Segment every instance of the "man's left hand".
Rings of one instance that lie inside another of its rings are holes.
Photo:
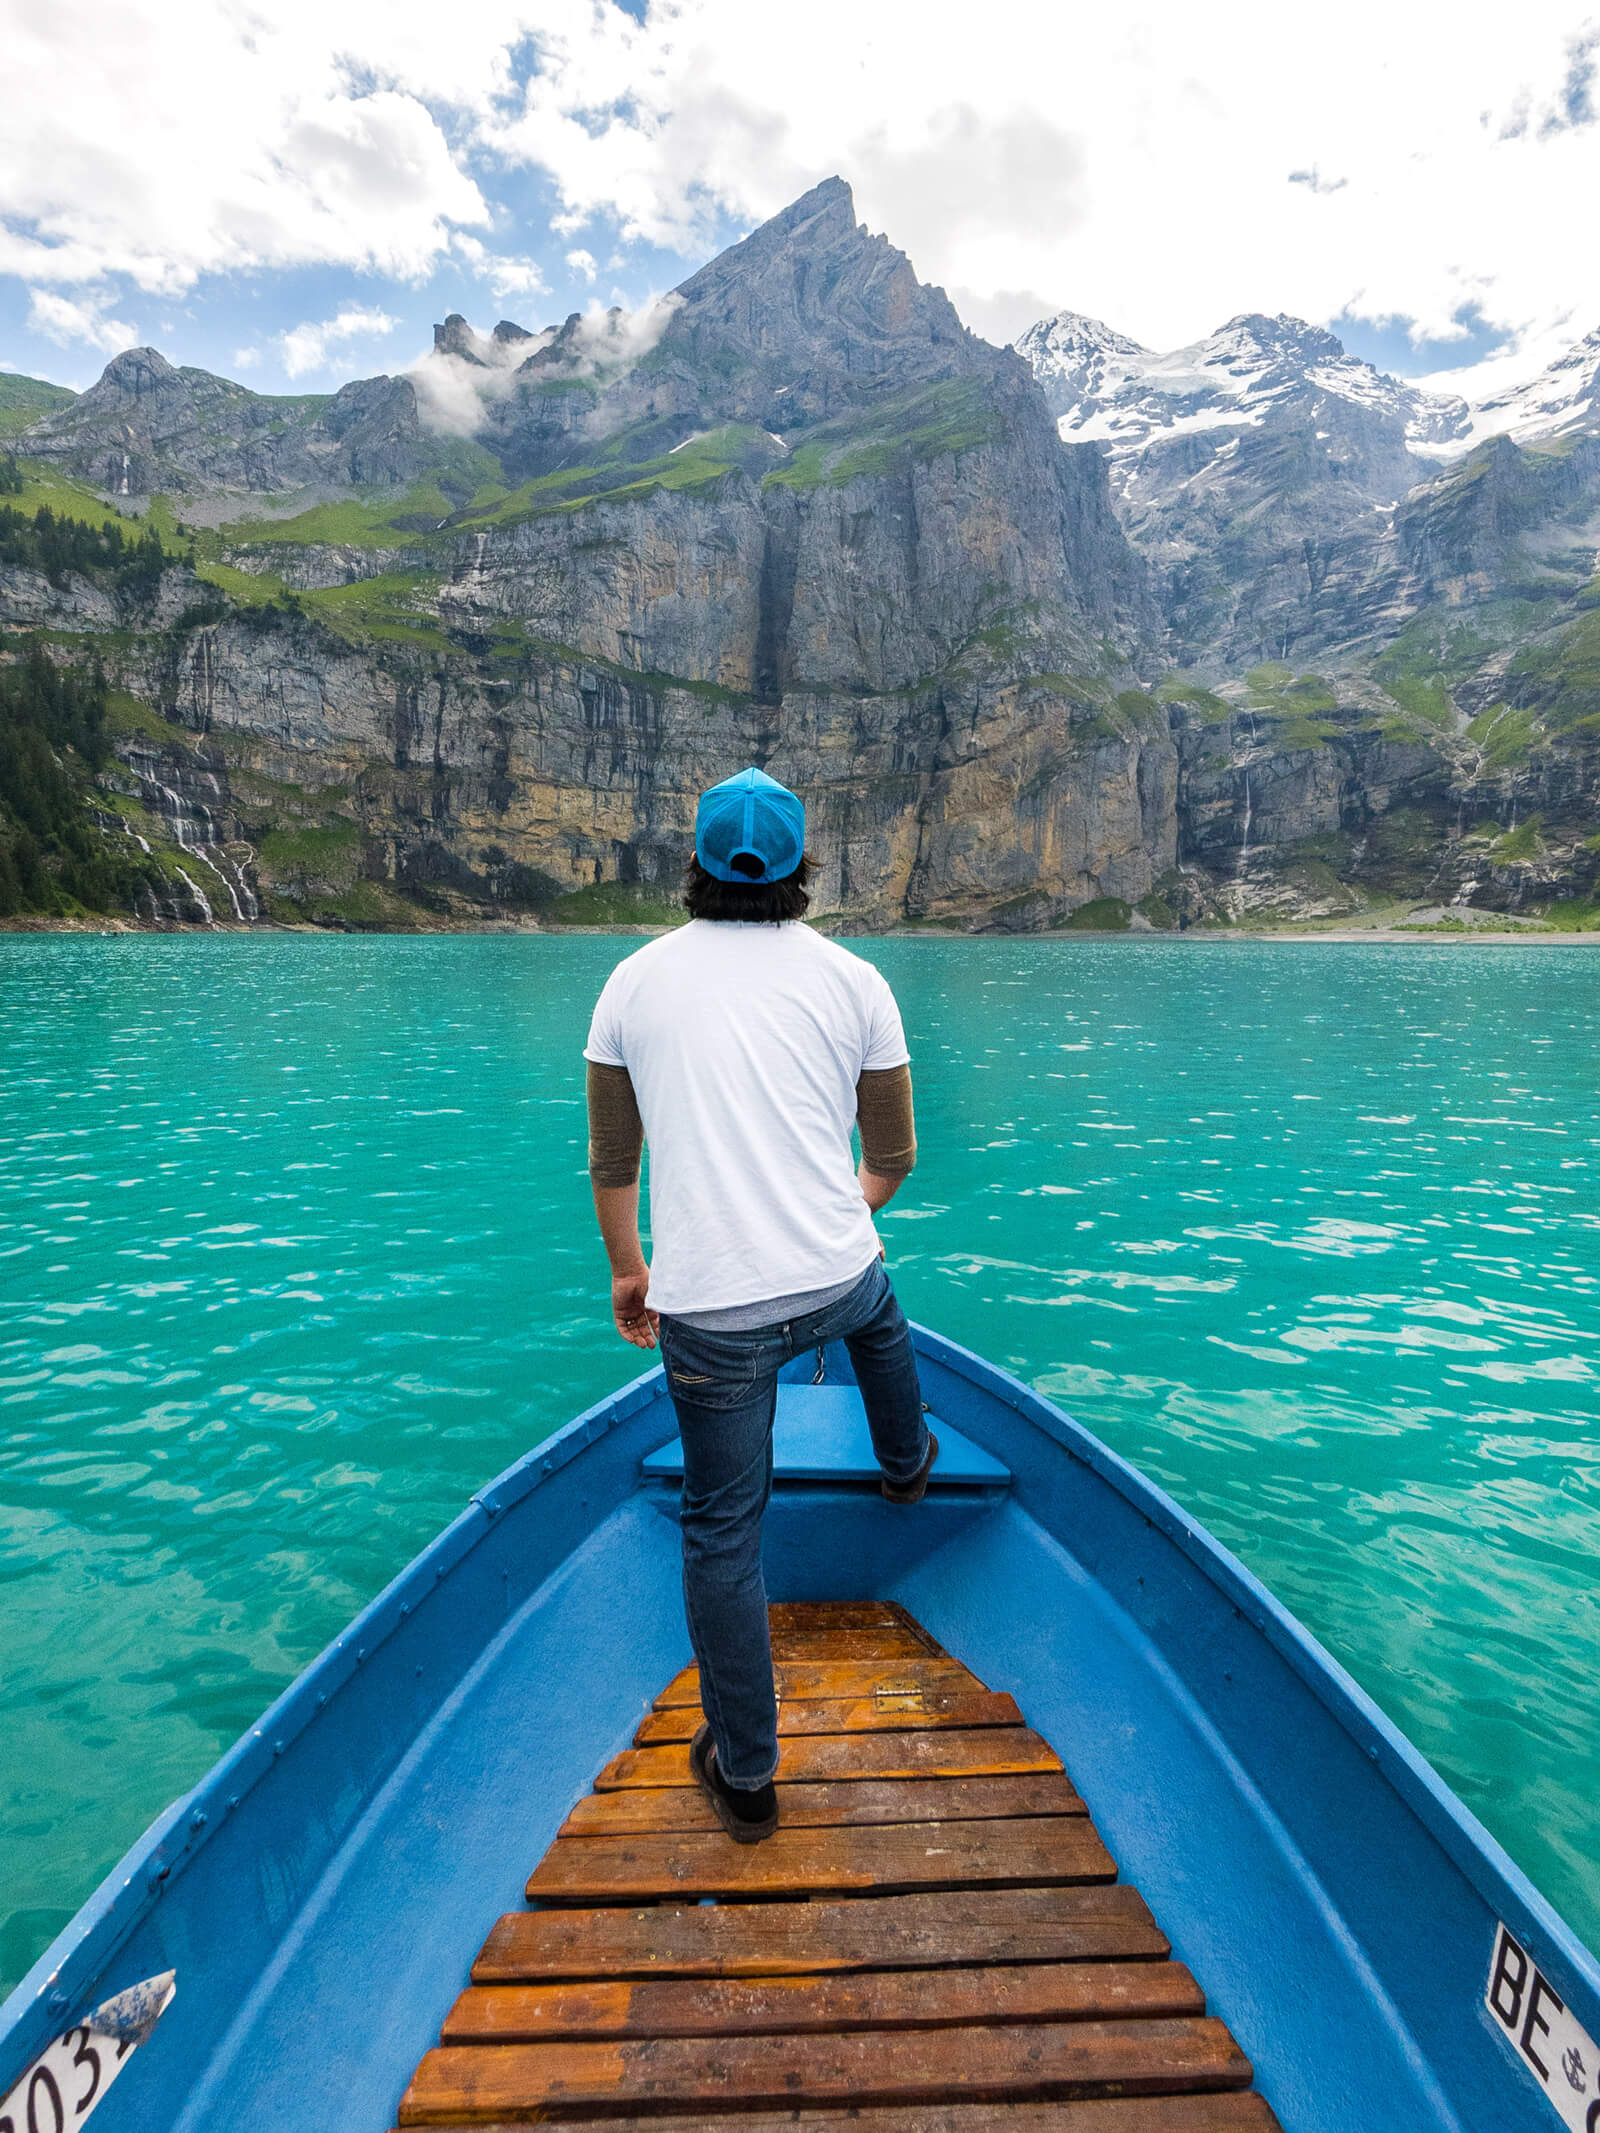
[[[658,1314],[647,1308],[648,1272],[612,1278],[612,1305],[615,1324],[622,1338],[637,1347],[648,1350],[657,1347]]]

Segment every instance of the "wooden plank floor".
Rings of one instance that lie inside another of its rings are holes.
[[[531,1908],[500,1919],[401,2103],[402,2127],[650,2128],[652,2133],[1054,2133],[1274,2133],[1278,2121],[1251,2085],[1252,2068],[1113,1861],[1057,1757],[1007,1695],[993,1693],[893,1604],[775,1605],[771,1631],[780,1708],[780,1832],[759,1847],[732,1844],[688,1775],[687,1742],[699,1720],[697,1671],[685,1669],[568,1817],[526,1885]]]

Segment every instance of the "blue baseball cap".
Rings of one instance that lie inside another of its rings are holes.
[[[695,853],[702,867],[715,878],[726,883],[764,884],[782,880],[796,872],[804,855],[805,811],[799,797],[754,766],[710,788],[699,799],[695,829]]]

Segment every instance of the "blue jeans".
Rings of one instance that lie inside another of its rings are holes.
[[[683,1586],[689,1632],[700,1671],[701,1698],[723,1776],[735,1787],[754,1790],[773,1778],[778,1764],[777,1717],[761,1556],[761,1523],[772,1485],[772,1435],[779,1368],[795,1356],[834,1340],[844,1340],[861,1391],[877,1459],[892,1481],[914,1477],[926,1454],[928,1441],[910,1332],[883,1266],[875,1261],[844,1299],[806,1316],[746,1331],[713,1334],[664,1315],[658,1328],[667,1381],[680,1427],[684,1464],[682,1504]]]

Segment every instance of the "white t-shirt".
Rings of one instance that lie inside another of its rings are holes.
[[[651,1308],[668,1313],[714,1310],[827,1287],[860,1274],[877,1255],[877,1236],[855,1177],[851,1146],[859,1074],[908,1063],[901,1019],[889,985],[874,967],[797,921],[760,925],[696,920],[651,942],[616,966],[598,999],[584,1053],[588,1060],[629,1070],[650,1151]]]

